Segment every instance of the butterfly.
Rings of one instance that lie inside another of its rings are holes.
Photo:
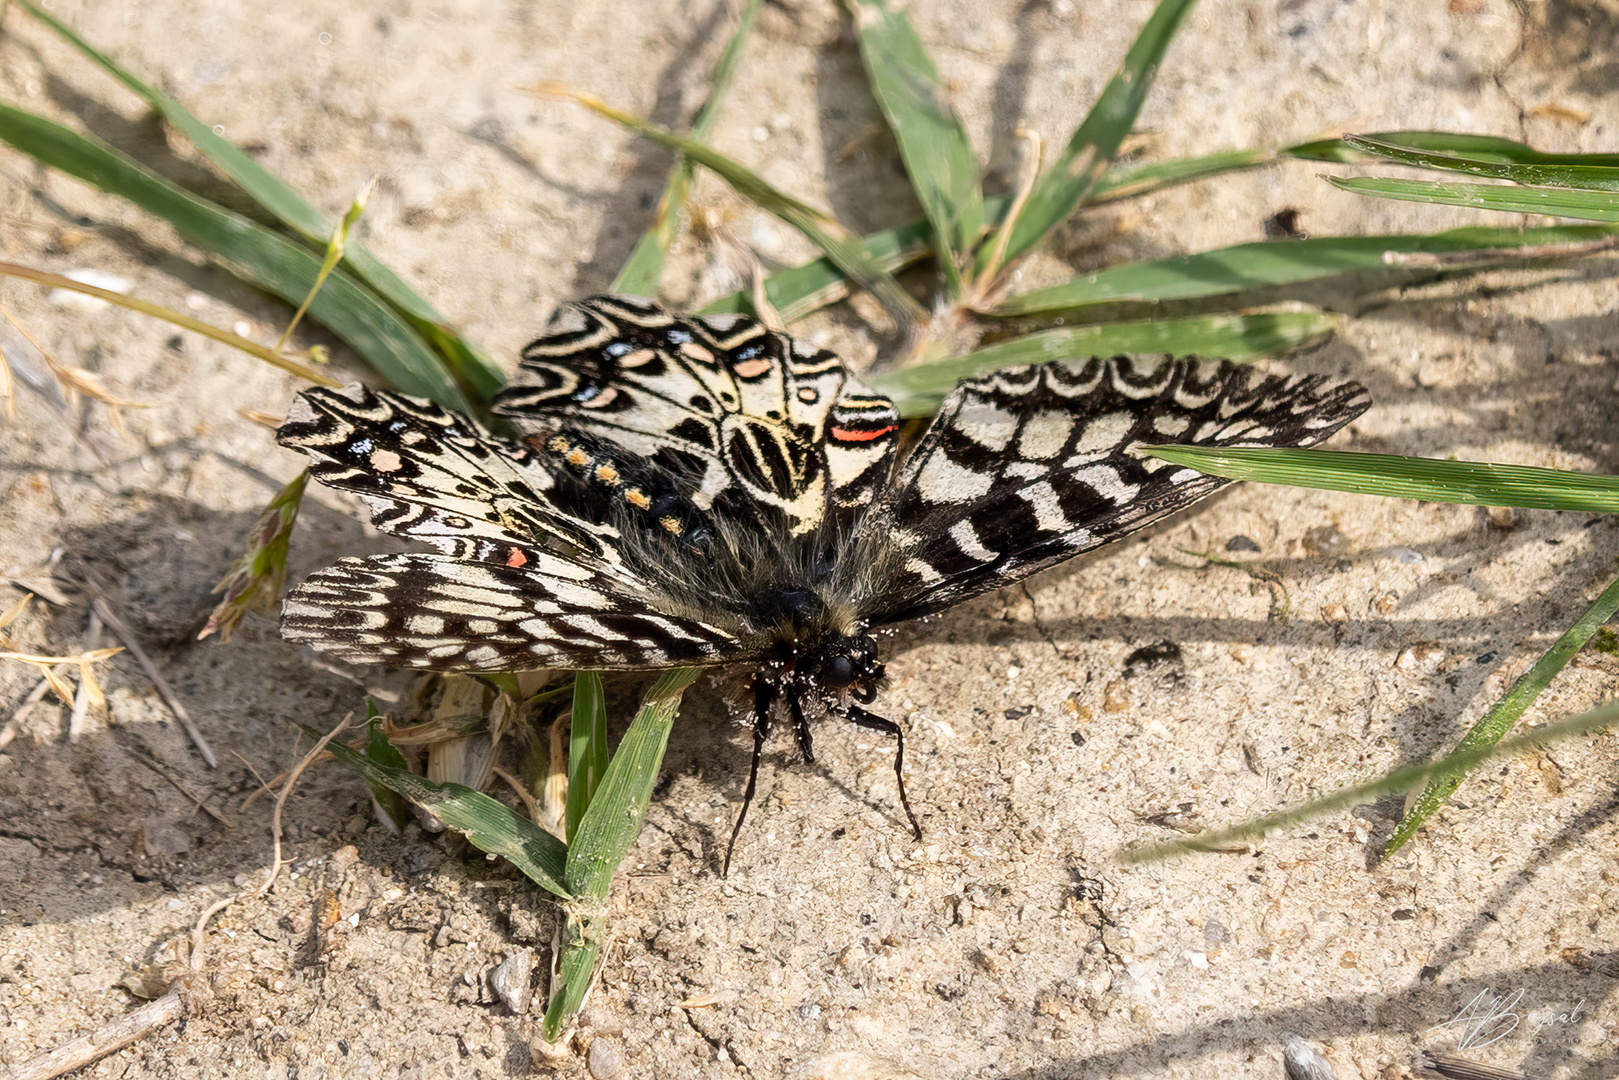
[[[278,432],[279,442],[308,454],[316,481],[358,495],[378,529],[429,544],[436,552],[346,558],[304,580],[284,601],[282,635],[351,662],[479,673],[543,668],[626,669],[733,665],[745,669],[751,688],[753,750],[750,774],[726,855],[725,870],[755,792],[762,751],[777,722],[788,722],[805,761],[813,761],[812,722],[830,714],[893,738],[901,804],[918,839],[922,834],[903,787],[904,731],[871,710],[885,675],[874,630],[941,611],[1152,524],[1229,483],[1139,452],[1139,446],[1172,443],[1211,447],[1307,447],[1330,436],[1369,407],[1363,387],[1318,376],[1268,377],[1228,363],[1188,357],[1093,357],[1002,369],[958,384],[909,453],[901,452],[901,420],[891,401],[861,384],[835,355],[739,315],[678,316],[638,297],[602,296],[566,305],[522,355],[519,378],[493,400],[504,434],[419,398],[362,388],[304,390]]]

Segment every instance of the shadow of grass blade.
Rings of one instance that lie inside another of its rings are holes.
[[[1488,762],[1562,739],[1609,730],[1619,724],[1619,705],[1610,705],[1537,729],[1531,734],[1478,749],[1456,751],[1436,763],[1401,767],[1374,781],[1338,790],[1323,798],[1226,828],[1206,831],[1182,840],[1146,844],[1121,852],[1119,858],[1126,865],[1158,862],[1179,856],[1226,849],[1231,844],[1258,841],[1273,832],[1375,800],[1386,795],[1409,791],[1417,784],[1457,770],[1470,770]]]
[[[641,238],[610,286],[612,292],[655,297],[664,263],[677,231],[694,174],[692,162],[683,156],[676,163],[658,204],[653,225]],[[708,95],[693,124],[691,137],[704,142],[712,130],[722,102],[732,83],[745,43],[755,24],[762,0],[746,0],[741,11],[737,28],[716,66]]]
[[[680,152],[717,175],[737,192],[766,212],[792,226],[823,251],[845,276],[874,294],[894,316],[904,322],[919,322],[926,314],[889,272],[874,260],[860,239],[850,234],[829,215],[772,187],[758,174],[704,144],[614,108],[598,98],[548,82],[534,89],[538,95],[569,99],[633,131]]]
[[[1609,584],[1598,599],[1460,740],[1451,755],[1439,764],[1443,771],[1429,779],[1426,788],[1402,819],[1382,852],[1387,857],[1408,841],[1422,825],[1451,795],[1478,762],[1468,761],[1468,756],[1486,752],[1494,748],[1553,679],[1589,641],[1598,629],[1619,613],[1619,579]],[[1619,712],[1619,707],[1611,706],[1602,712]],[[1545,731],[1535,733],[1537,739],[1545,737]]]
[[[1496,211],[1554,216],[1596,221],[1619,222],[1619,192],[1584,191],[1560,188],[1538,188],[1375,178],[1349,178],[1327,177],[1329,182],[1343,190],[1401,201],[1461,206]]]
[[[1309,449],[1255,449],[1176,446],[1142,446],[1144,452],[1204,472],[1233,479],[1436,502],[1604,513],[1619,512],[1619,476],[1588,474],[1525,466]]]
[[[1159,64],[1195,0],[1161,0],[1129,50],[1122,65],[1048,171],[1035,188],[1013,226],[1004,257],[1008,265],[1043,240],[1049,232],[1084,204],[1134,125]],[[986,268],[981,264],[988,248],[980,255],[979,273]]]
[[[1406,144],[1388,137],[1347,135],[1344,140],[1347,145],[1386,160],[1418,167],[1469,174],[1523,184],[1611,191],[1619,190],[1619,156],[1609,154],[1593,155],[1543,155],[1527,147],[1512,159],[1500,160],[1503,155],[1473,156],[1459,150],[1447,151],[1443,139],[1423,140],[1427,146]]]
[[[566,902],[574,899],[564,885],[568,852],[561,841],[493,798],[458,784],[437,784],[409,771],[383,764],[335,741],[327,746],[334,756],[360,773],[369,782],[380,784],[431,811],[444,824],[465,834],[475,848],[507,859],[530,880]]]
[[[334,230],[333,222],[301,195],[171,98],[92,46],[69,27],[29,0],[16,0],[21,9],[49,27],[148,103],[170,124],[188,138],[208,160],[274,218],[321,249]],[[478,349],[460,337],[439,312],[359,243],[349,244],[342,263],[429,339],[474,393],[486,398],[504,382],[498,368]]]
[[[1335,324],[1334,317],[1311,312],[1284,312],[1241,315],[1217,315],[1106,324],[1049,330],[1000,342],[957,358],[878,374],[867,379],[872,388],[891,397],[903,417],[929,416],[959,380],[1016,364],[1037,364],[1053,360],[1125,353],[1157,353],[1196,354],[1239,360],[1281,353],[1331,332]]]
[[[103,143],[25,111],[0,103],[0,140],[48,165],[123,198],[170,223],[188,241],[227,262],[240,276],[296,306],[309,294],[320,272],[321,259],[314,253],[241,216],[193,196]],[[354,279],[340,272],[332,274],[311,304],[310,314],[347,343],[375,369],[404,392],[430,397],[446,407],[469,411],[469,404],[458,385],[412,327],[392,309]]]
[[[1113,303],[1201,299],[1239,294],[1250,290],[1301,284],[1356,273],[1411,276],[1414,268],[1395,257],[1403,255],[1480,253],[1476,265],[1513,260],[1511,249],[1542,245],[1589,242],[1615,235],[1616,231],[1592,225],[1532,229],[1465,228],[1427,235],[1394,235],[1355,237],[1321,237],[1248,243],[1186,256],[1131,263],[1076,278],[1066,283],[1008,298],[990,314],[1003,317],[1045,317]]]
[[[885,0],[846,0],[871,88],[898,146],[913,188],[931,224],[936,242],[935,247],[952,299],[963,294],[961,259],[970,255],[980,236],[984,221],[983,197],[979,185],[979,167],[960,118],[945,98],[944,87],[920,37],[905,14],[892,11]]]
[[[578,825],[600,784],[608,763],[607,722],[603,687],[600,675],[592,671],[582,671],[575,674],[569,734],[568,787],[565,808],[566,834],[570,842],[576,837]]]

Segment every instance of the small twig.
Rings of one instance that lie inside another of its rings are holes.
[[[83,733],[84,722],[94,697],[95,684],[90,680],[81,678],[78,684],[68,725],[68,739],[70,743],[76,743]],[[86,651],[92,651],[98,648],[102,629],[102,619],[93,607],[89,614],[88,624],[84,638],[84,647]]]
[[[106,626],[123,644],[140,665],[171,712],[180,723],[210,768],[216,768],[218,763],[215,753],[196,727],[169,685],[128,627],[117,616],[103,597],[97,596],[92,601],[92,610],[99,614]]]
[[[96,1032],[73,1040],[18,1066],[7,1074],[7,1080],[48,1080],[83,1067],[106,1055],[130,1045],[157,1029],[177,1021],[195,1009],[200,1003],[189,999],[189,987],[183,980],[174,985],[164,996],[113,1020]]]
[[[176,779],[155,759],[131,750],[130,755],[133,759],[140,762],[164,779],[194,805],[193,809],[201,809],[225,828],[235,828],[235,823],[207,805],[206,800],[209,796],[200,797],[190,791]]]
[[[298,765],[292,769],[276,800],[272,816],[273,859],[265,880],[256,892],[257,897],[265,895],[276,879],[282,864],[282,829],[281,818],[284,806],[303,771],[321,755],[333,738],[346,728],[354,715],[351,711],[342,721],[323,737]]]
[[[493,770],[493,775],[505,782],[519,797],[525,805],[531,821],[538,823],[540,811],[538,804],[526,788],[522,781],[505,770],[497,766]]]

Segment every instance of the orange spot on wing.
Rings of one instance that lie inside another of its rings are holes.
[[[526,554],[520,549],[516,547],[510,547],[506,561],[506,566],[514,568],[519,568],[527,564],[529,560]]]
[[[867,442],[876,440],[897,430],[897,425],[890,425],[881,429],[869,430],[859,430],[835,427],[830,430],[831,436],[838,441],[849,442]]]

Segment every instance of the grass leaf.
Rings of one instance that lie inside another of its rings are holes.
[[[569,746],[568,786],[565,812],[566,834],[570,842],[576,837],[578,825],[600,784],[608,763],[607,720],[603,687],[600,675],[592,671],[580,671],[575,674],[571,711]]]
[[[564,884],[568,851],[560,840],[489,796],[457,784],[437,784],[407,770],[382,764],[334,740],[327,747],[334,755],[361,774],[369,782],[381,784],[430,811],[447,826],[462,832],[477,849],[506,858],[523,874],[538,885],[567,902],[573,898]]]
[[[1346,788],[1306,804],[1265,815],[1231,827],[1203,832],[1182,840],[1143,845],[1121,853],[1120,861],[1128,865],[1158,862],[1181,855],[1227,849],[1231,844],[1256,841],[1275,831],[1375,800],[1385,795],[1411,790],[1416,784],[1460,770],[1465,771],[1494,760],[1561,739],[1610,729],[1619,723],[1619,705],[1610,705],[1534,730],[1527,735],[1490,746],[1466,750],[1458,749],[1441,761],[1399,768],[1376,780]]]
[[[1439,764],[1447,768],[1430,778],[1423,793],[1407,811],[1383,851],[1387,857],[1409,840],[1421,826],[1450,796],[1479,762],[1468,760],[1468,756],[1486,752],[1496,745],[1553,679],[1586,644],[1599,628],[1619,612],[1619,580],[1614,580],[1598,599],[1460,740],[1450,756]],[[1545,731],[1535,732],[1535,738],[1545,738]],[[1615,712],[1617,707],[1611,706],[1603,712]]]
[[[1519,153],[1508,159],[1501,153],[1474,155],[1463,149],[1465,142],[1446,148],[1448,140],[1434,138],[1408,143],[1391,137],[1347,135],[1344,140],[1347,145],[1384,159],[1417,167],[1457,172],[1526,184],[1614,191],[1619,189],[1619,156],[1609,154],[1595,155],[1547,155],[1523,148],[1528,153]]]
[[[1411,266],[1400,255],[1478,253],[1480,261],[1500,261],[1514,257],[1511,249],[1554,244],[1588,242],[1619,235],[1619,230],[1590,225],[1528,229],[1467,228],[1432,234],[1310,238],[1248,243],[1191,255],[1126,264],[1076,278],[1066,283],[1008,298],[992,312],[996,315],[1012,317],[1048,316],[1103,304],[1200,299],[1237,294],[1256,289],[1299,284],[1354,273],[1411,273]]]
[[[1038,183],[1014,224],[1004,253],[1009,263],[1038,244],[1056,227],[1086,202],[1134,125],[1159,64],[1195,0],[1161,0],[1129,49],[1122,65],[1044,177]]]
[[[1596,221],[1619,222],[1619,192],[1580,191],[1561,188],[1535,188],[1379,178],[1349,178],[1327,177],[1329,182],[1343,190],[1395,200],[1468,207],[1497,211],[1554,216]]]
[[[1400,498],[1473,505],[1549,509],[1593,513],[1619,513],[1619,476],[1588,474],[1526,466],[1308,449],[1258,449],[1175,446],[1142,446],[1142,450],[1169,461],[1215,475],[1235,479]]]
[[[1042,363],[1052,360],[1124,353],[1190,353],[1234,359],[1247,359],[1284,352],[1332,330],[1333,317],[1310,312],[1284,312],[1264,314],[1199,316],[1188,318],[1116,323],[1049,330],[993,344],[961,357],[878,374],[867,379],[872,388],[891,397],[903,417],[931,415],[958,380],[1015,364]]]
[[[912,186],[931,225],[935,240],[935,248],[951,299],[959,299],[963,293],[960,257],[969,256],[979,239],[984,220],[983,198],[979,185],[979,167],[960,118],[948,102],[936,68],[906,14],[891,10],[885,0],[847,0],[871,89],[896,140]]]
[[[819,248],[846,277],[872,292],[892,314],[904,321],[919,322],[926,314],[887,270],[874,259],[859,238],[852,235],[826,213],[775,189],[756,173],[702,143],[612,107],[593,95],[573,91],[552,82],[536,87],[536,94],[570,99],[627,128],[682,153],[695,162],[709,169],[755,205],[795,228]]]
[[[318,248],[324,248],[335,227],[329,217],[304,199],[299,193],[169,97],[111,59],[30,0],[16,0],[20,8],[58,33],[86,56],[147,101],[165,120],[189,139],[207,159],[273,217]],[[437,311],[359,243],[351,243],[344,252],[344,265],[414,326],[418,333],[433,343],[477,396],[487,399],[504,381],[499,369],[475,347],[461,338]]]
[[[694,175],[694,166],[688,158],[681,157],[676,164],[659,201],[652,226],[641,238],[616,276],[609,291],[655,298],[664,263],[679,227],[682,212]],[[693,124],[691,138],[706,142],[718,115],[720,104],[731,84],[745,43],[753,28],[762,0],[745,0],[737,28],[715,68],[708,95]]]
[[[0,139],[49,165],[121,197],[172,224],[187,240],[224,260],[241,276],[296,306],[313,290],[322,260],[312,252],[239,215],[189,194],[113,148],[39,116],[0,103]],[[339,270],[328,279],[311,304],[310,313],[356,350],[373,368],[405,392],[430,397],[444,406],[470,412],[468,401],[439,360],[407,322],[363,286]]]

